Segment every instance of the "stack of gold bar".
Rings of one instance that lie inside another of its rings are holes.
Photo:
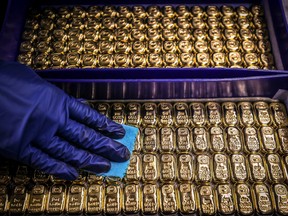
[[[148,67],[159,68],[168,67],[177,68],[186,67],[190,68],[199,67],[218,67],[264,69],[275,69],[271,45],[263,9],[260,5],[247,6],[197,6],[193,5],[163,6],[154,5],[146,7],[142,6],[96,6],[46,7],[39,9],[31,9],[26,20],[19,51],[18,61],[39,70],[69,68],[144,68]]]
[[[92,106],[101,113],[108,116],[115,121],[139,127],[140,131],[125,177],[121,179],[112,177],[106,178],[83,172],[75,182],[67,182],[39,172],[30,170],[26,166],[1,164],[0,175],[0,214],[21,215],[27,214],[46,215],[179,215],[274,215],[288,215],[288,117],[284,104],[276,101],[262,99],[252,100],[248,99],[244,101],[225,100],[193,101],[154,101],[90,102]]]

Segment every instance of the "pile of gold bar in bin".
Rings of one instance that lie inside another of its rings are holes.
[[[3,165],[1,169],[0,188],[0,213],[20,214],[57,215],[166,215],[266,215],[288,215],[288,118],[284,104],[276,101],[257,100],[253,101],[194,101],[120,102],[91,102],[95,109],[117,122],[136,126],[141,129],[125,177],[121,179],[112,177],[106,178],[83,172],[76,181],[69,182],[35,171],[29,174],[28,168],[24,166],[15,166],[13,175],[9,174],[9,169]]]
[[[268,29],[264,15],[264,10],[261,5],[245,6],[189,6],[185,5],[171,6],[155,6],[91,6],[87,7],[79,6],[46,7],[39,9],[31,9],[28,13],[19,50],[18,61],[39,70],[69,68],[142,68],[151,67],[155,68],[172,67],[178,68],[185,67],[191,68],[198,67],[218,67],[261,69],[275,69]]]

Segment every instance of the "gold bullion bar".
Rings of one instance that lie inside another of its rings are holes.
[[[271,119],[269,106],[266,102],[262,101],[260,101],[255,103],[254,102],[254,106],[256,113],[255,118],[256,116],[256,121],[258,125],[265,126],[270,124],[272,120]]]
[[[208,102],[206,105],[207,114],[208,120],[208,124],[212,125],[216,125],[221,124],[222,115],[221,112],[221,107],[219,103],[215,102]]]
[[[233,187],[229,184],[218,184],[216,188],[216,196],[217,200],[218,208],[219,213],[225,215],[231,215],[235,214],[236,209],[235,208],[235,203],[233,195],[234,193]]]
[[[139,103],[135,103],[131,102],[126,105],[126,123],[138,127],[136,126],[140,126],[141,122],[141,105]]]
[[[197,62],[200,66],[202,62],[203,63],[207,64],[207,61],[210,59],[207,59],[207,55],[205,55],[208,51],[208,45],[207,41],[203,40],[196,40],[194,44],[194,48],[197,53],[201,53],[204,55],[197,55],[195,56],[199,56],[197,58]],[[197,34],[198,37],[201,37],[199,36],[201,35]],[[200,58],[202,56],[201,60]]]
[[[260,128],[261,140],[262,140],[261,145],[262,143],[262,151],[265,153],[269,153],[276,152],[278,149],[277,140],[276,139],[275,132],[273,128],[274,127],[267,126],[265,126]]]
[[[226,150],[226,143],[224,137],[222,128],[217,126],[215,126],[210,128],[210,136],[211,150],[213,150],[215,152],[222,152]]]
[[[145,182],[155,182],[157,181],[159,177],[159,173],[158,160],[157,156],[153,154],[145,154],[143,155],[142,164],[142,170],[143,174],[142,175],[142,180]]]
[[[211,159],[208,155],[202,154],[196,156],[196,182],[200,183],[204,182],[203,183],[212,181],[212,168]]]
[[[32,189],[30,193],[28,205],[28,213],[31,214],[44,214],[45,210],[46,210],[47,194],[47,186],[43,184],[36,184]]]
[[[137,54],[145,54],[146,50],[146,42],[143,42],[139,40],[137,40],[133,42],[132,45],[132,53]],[[136,29],[133,33],[135,34],[137,33]],[[138,34],[140,34],[139,32]],[[136,36],[138,35],[134,35]]]
[[[103,13],[102,9],[98,6],[94,5],[90,6],[87,8],[87,16],[93,18],[99,18],[101,17]]]
[[[188,105],[186,103],[180,102],[175,104],[174,105],[174,122],[176,126],[187,126],[189,123],[189,116]]]
[[[180,127],[176,129],[176,146],[178,153],[189,152],[191,152],[192,148],[192,139],[191,137],[189,128],[185,127]]]
[[[118,29],[129,29],[133,26],[132,25],[126,17],[118,17],[120,18],[116,19],[115,24],[115,28]]]
[[[283,215],[287,215],[288,213],[288,204],[287,206],[288,200],[288,189],[286,184],[277,184],[273,185],[273,188],[272,188],[275,200],[275,205],[277,212],[278,213]]]
[[[113,103],[111,106],[111,119],[116,122],[120,124],[126,123],[125,122],[125,105],[122,103]]]
[[[288,124],[288,118],[285,106],[284,105],[284,104],[277,102],[273,103],[269,103],[271,104],[269,105],[272,112],[272,115],[274,123],[275,124],[278,126],[282,126],[280,127],[287,126]]]
[[[179,55],[180,61],[181,68],[182,67],[189,67],[189,68],[193,66],[195,61],[194,60],[194,55],[191,53],[182,53]]]
[[[160,41],[154,41],[150,40],[152,41],[149,40],[147,43],[147,49],[148,53],[152,53],[159,54],[162,52],[162,42]]]
[[[194,27],[196,29],[206,29],[207,27],[207,23],[202,19],[204,18],[198,17],[193,17],[191,21],[192,21],[192,27]]]
[[[193,181],[194,179],[195,172],[194,169],[194,161],[192,155],[188,154],[179,154],[178,157],[178,180],[181,182]]]
[[[172,53],[165,53],[163,56],[164,62],[166,66],[166,68],[172,68],[179,67],[179,58],[178,54]]]
[[[149,17],[158,18],[162,17],[163,15],[161,11],[159,6],[155,5],[152,5],[148,7],[146,11],[147,12],[147,16]]]
[[[199,193],[199,209],[202,214],[207,215],[215,215],[217,210],[216,209],[215,197],[214,190],[211,185],[203,185],[198,188]]]
[[[110,117],[110,105],[107,103],[98,103],[95,105],[95,109],[101,114],[107,116],[105,117]]]
[[[269,178],[271,182],[284,182],[285,180],[284,173],[281,162],[280,158],[278,154],[268,154],[267,156],[266,154],[267,165]]]
[[[242,40],[248,40],[252,41],[251,40],[255,39],[255,36],[250,29],[240,29],[239,33],[241,37]]]
[[[237,52],[229,52],[228,57],[229,63],[231,67],[231,68],[236,66],[237,68],[237,66],[242,67],[242,58],[240,52],[236,51]]]
[[[192,43],[190,41],[192,38],[192,36],[189,30],[190,29],[178,28],[176,35],[177,39],[180,40],[178,44],[178,48],[183,51],[185,50],[187,52],[191,52],[192,50]],[[180,48],[182,45],[182,49]]]
[[[115,52],[114,47],[114,43],[106,40],[102,40],[104,41],[101,41],[98,43],[99,47],[99,53],[104,54],[113,54],[114,50]]]
[[[254,212],[254,206],[251,192],[250,187],[251,186],[245,183],[240,183],[236,185],[235,186],[235,192],[237,203],[237,210],[240,214],[247,215],[252,215]]]
[[[259,214],[272,214],[274,210],[273,211],[274,206],[273,206],[269,189],[266,184],[262,183],[257,183],[253,185],[253,190],[255,199],[255,203],[256,209]]]
[[[63,213],[65,209],[66,197],[66,185],[64,184],[53,184],[50,188],[48,196],[47,207],[47,213],[50,215],[59,215]]]
[[[286,127],[284,128],[279,128],[278,131],[278,137],[279,139],[278,138],[280,145],[280,151],[283,153],[288,153],[288,128]]]
[[[142,104],[142,126],[144,126],[144,127],[149,125],[150,126],[155,126],[157,123],[157,105],[154,103],[147,103],[149,102]]]
[[[166,103],[160,103],[158,106],[158,116],[159,121],[158,122],[159,126],[171,126],[173,123],[173,108],[171,103]]]
[[[142,168],[141,155],[139,154],[135,154],[135,153],[131,155],[130,162],[126,172],[125,181],[130,182],[139,182],[141,178],[142,174]]]
[[[129,67],[130,61],[130,55],[124,54],[116,54],[114,55],[115,67]]]
[[[283,156],[282,161],[285,174],[286,179],[288,180],[288,155],[284,155],[286,156]]]
[[[175,41],[177,34],[176,36],[176,31],[173,29],[168,29],[164,28],[162,31],[162,36],[164,41]]]
[[[194,151],[195,153],[199,153],[207,151],[209,149],[208,142],[208,134],[204,127],[195,127],[193,130],[193,141],[194,141],[193,145]]]
[[[160,200],[160,209],[162,214],[166,214],[173,215],[177,213],[178,209],[177,194],[177,190],[174,184],[163,184],[160,189],[161,193]]]
[[[227,57],[225,53],[223,52],[216,52],[212,54],[212,60],[211,62],[212,66],[216,67],[214,68],[227,67]]]
[[[191,13],[189,10],[189,8],[185,5],[179,5],[178,7],[177,5],[175,12],[176,10],[177,15],[180,17],[190,18],[192,14]]]
[[[95,215],[96,214],[100,214],[103,212],[104,208],[104,185],[102,184],[90,184],[87,189],[87,199],[86,210],[86,214],[90,215],[91,214]]]
[[[230,28],[235,28],[236,26],[235,22],[234,21],[233,17],[229,16],[223,16],[222,19],[222,23],[224,27],[229,29]]]
[[[258,45],[257,47],[259,52],[262,53],[271,53],[271,44],[269,40],[259,40],[257,44]]]
[[[188,183],[180,183],[178,187],[179,206],[180,213],[184,215],[189,214],[195,214],[197,211],[196,189],[195,186],[195,185]]]
[[[142,68],[146,67],[147,62],[146,55],[138,54],[132,54],[131,57],[131,66],[133,67],[137,67]]]
[[[248,180],[249,179],[248,170],[247,161],[245,157],[241,154],[232,154],[231,157],[231,168],[232,177],[235,182],[244,182]]]
[[[108,215],[118,215],[121,213],[122,207],[121,203],[122,201],[122,191],[120,185],[107,185],[105,191],[105,213]]]
[[[210,43],[210,50],[211,48],[212,52],[217,53],[223,53],[224,51],[225,46],[222,40],[211,40]]]
[[[262,157],[260,154],[250,154],[248,157],[248,163],[250,166],[250,170],[251,174],[250,174],[252,179],[257,182],[260,181],[262,182],[266,180],[267,179],[267,175],[263,158]]]
[[[236,127],[229,127],[227,128],[226,129],[226,135],[228,151],[231,153],[235,153],[240,152],[242,151],[244,146],[242,138],[242,134],[238,128]]]
[[[254,118],[253,107],[251,103],[249,102],[242,102],[238,104],[238,105],[240,120],[241,125],[246,126],[250,126],[254,124]]]
[[[141,198],[140,200],[141,195],[140,186],[137,184],[126,184],[124,188],[123,202],[123,206],[124,214],[136,214],[140,212],[140,210]]]
[[[26,189],[24,185],[16,185],[11,196],[10,201],[9,211],[11,215],[24,214],[27,208],[29,198],[29,194],[28,194]]]
[[[157,185],[155,184],[144,184],[143,188],[143,192],[142,207],[141,206],[143,215],[154,215],[158,213],[159,207],[159,200],[158,202],[159,194],[159,190]]]
[[[169,5],[165,5],[162,7],[164,19],[166,16],[167,18],[171,18],[171,19],[175,17],[176,16],[175,11],[173,6]]]
[[[35,31],[31,29],[24,29],[23,33],[22,34],[22,39],[25,41],[29,41],[33,43],[37,38],[37,34],[35,34]]]
[[[221,11],[223,15],[223,16],[232,17],[233,17],[234,13],[234,8],[232,6],[224,5],[221,7]]]
[[[238,40],[239,35],[238,34],[238,30],[235,28],[231,28],[233,29],[224,29],[224,37],[228,40],[232,39],[237,40]]]
[[[134,146],[133,152],[138,152],[138,153],[142,150],[141,143],[142,132],[139,128],[138,134],[137,134]]]
[[[215,155],[214,153],[213,159],[214,177],[215,181],[218,182],[225,182],[229,181],[230,177],[229,170],[230,170],[229,161],[228,157],[224,154],[220,153],[216,153]]]
[[[218,39],[222,39],[222,37],[221,30],[219,29],[215,28],[213,29],[209,29],[208,33],[210,40]]]
[[[21,53],[32,53],[34,52],[34,48],[31,42],[29,41],[23,41],[22,43],[21,41],[20,47],[19,49]]]
[[[227,126],[234,126],[238,125],[239,120],[238,119],[238,114],[237,105],[235,103],[229,102],[224,102],[222,105],[223,110],[224,124]]]
[[[0,184],[8,184],[11,179],[11,174],[9,169],[9,165],[8,161],[4,161],[4,164],[2,161],[2,164],[0,166]]]
[[[176,53],[177,51],[177,43],[173,41],[169,41],[167,40],[163,42],[163,52],[166,53]]]
[[[159,166],[160,172],[160,181],[165,182],[171,182],[175,181],[177,176],[176,173],[176,165],[175,156],[174,158],[173,154],[166,154],[168,153],[160,155],[160,162]]]
[[[160,152],[173,152],[175,149],[175,137],[174,133],[175,133],[173,129],[169,127],[165,127],[161,128],[159,133],[160,137]]]
[[[123,29],[119,28],[121,29],[117,29],[115,32],[115,37],[116,41],[127,42],[128,42],[129,38],[130,32],[127,31],[129,30]]]
[[[195,50],[195,51],[199,52],[203,52],[203,51],[207,52],[208,50],[208,44],[206,40],[207,40],[207,34],[206,30],[202,29],[195,29],[193,32],[193,36],[195,40],[194,46]]]
[[[22,165],[18,165],[17,167],[15,177],[14,175],[13,179],[16,184],[25,184],[29,182],[30,180],[28,166]]]
[[[143,152],[157,152],[158,148],[158,134],[156,128],[152,127],[147,127],[143,129],[142,134],[142,148]]]
[[[8,193],[6,185],[0,185],[0,213],[1,215],[5,215],[5,214],[8,210]]]
[[[32,54],[30,53],[22,53],[21,55],[21,52],[18,56],[17,60],[19,63],[24,64],[28,66],[32,65]]]
[[[205,107],[203,103],[199,103],[195,102],[193,103],[191,103],[189,107],[190,108],[191,116],[191,121],[192,125],[199,126],[204,126],[206,123]]]
[[[102,8],[103,14],[102,18],[103,17],[109,17],[114,18],[118,16],[118,13],[115,6],[113,5],[106,5]]]
[[[191,11],[193,16],[198,17],[206,17],[207,15],[202,6],[197,5],[193,5],[195,6],[192,6]]]
[[[246,151],[249,153],[252,152],[258,152],[260,149],[260,142],[258,137],[258,133],[256,129],[253,127],[252,127],[249,126],[244,128],[244,135]]]
[[[68,191],[66,203],[66,212],[69,214],[82,214],[85,209],[86,205],[86,200],[85,202],[86,196],[86,190],[85,186],[81,184],[73,183],[73,184],[69,186]]]

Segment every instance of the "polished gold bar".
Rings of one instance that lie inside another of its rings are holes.
[[[176,38],[181,41],[190,41],[192,39],[192,35],[189,30],[189,29],[182,28],[178,28],[178,29],[176,33]],[[191,46],[192,48],[192,45]]]
[[[198,188],[199,194],[199,212],[205,215],[215,215],[217,211],[215,199],[215,195],[212,186],[208,185],[203,185]]]
[[[160,127],[163,126],[171,126],[173,123],[173,108],[171,103],[160,103],[158,106],[158,123]]]
[[[255,118],[256,116],[256,123],[259,125],[264,126],[269,125],[272,121],[269,107],[267,103],[262,101],[259,101],[254,103],[254,107],[256,112]]]
[[[161,154],[160,157],[159,169],[160,171],[160,181],[163,182],[173,182],[175,181],[177,177],[176,166],[177,166],[175,158],[172,154],[164,153],[166,154]]]
[[[20,53],[17,58],[17,60],[19,63],[24,64],[28,66],[31,66],[32,64],[32,54],[30,53]]]
[[[179,55],[180,61],[179,63],[181,67],[193,67],[194,63],[195,63],[194,56],[192,53],[182,53]]]
[[[112,68],[114,65],[114,56],[110,54],[99,54],[98,57],[98,63],[100,68]]]
[[[159,147],[158,140],[158,134],[156,128],[152,127],[145,127],[142,133],[143,138],[142,139],[142,148],[143,152],[155,152],[157,151]]]
[[[147,15],[146,11],[145,10],[144,6],[140,5],[136,5],[132,7],[132,11],[135,17],[141,18],[145,18]]]
[[[140,206],[141,200],[141,196],[140,185],[136,184],[126,184],[123,190],[124,191],[123,198],[123,208],[124,214],[137,214],[139,213],[141,208]]]
[[[131,156],[129,165],[127,169],[125,177],[125,181],[130,182],[139,182],[142,176],[142,166],[141,155],[135,153]]]
[[[94,5],[90,6],[87,8],[87,16],[91,18],[95,18],[99,19],[102,15],[103,13],[102,9],[98,6]]]
[[[234,194],[235,192],[233,188],[230,184],[220,184],[216,186],[216,195],[218,207],[218,211],[220,214],[227,215],[231,215],[235,214],[236,210],[236,208],[234,198]]]
[[[198,17],[199,17],[203,18],[207,16],[206,11],[202,8],[204,7],[197,5],[195,5],[191,7],[191,11],[193,16]]]
[[[224,28],[228,29],[230,28],[234,28],[236,27],[236,23],[234,22],[234,18],[230,16],[223,16],[222,19],[222,23],[224,27]]]
[[[129,31],[125,29],[120,29],[122,28],[118,29],[115,32],[115,40],[117,41],[124,42],[128,42],[131,35],[130,31]]]
[[[161,193],[160,200],[160,209],[163,214],[176,215],[176,214],[178,210],[177,194],[177,190],[174,184],[163,184],[160,189]]]
[[[234,182],[246,182],[248,179],[249,181],[249,171],[248,169],[247,160],[245,156],[241,154],[233,154],[230,156],[231,164],[231,175]]]
[[[46,206],[47,214],[50,215],[59,215],[63,213],[65,209],[66,201],[66,196],[67,188],[65,184],[54,184],[50,187],[47,201],[47,208]]]
[[[5,215],[8,210],[9,210],[8,205],[9,200],[8,199],[8,193],[6,185],[2,185],[1,183],[0,188],[0,213],[1,215]]]
[[[144,184],[143,187],[143,194],[142,203],[142,207],[141,207],[143,215],[156,215],[158,212],[160,207],[159,204],[159,199],[160,193],[157,185],[155,184]]]
[[[211,127],[209,133],[210,131],[210,142],[211,146],[210,147],[212,151],[217,152],[222,152],[226,150],[226,142],[224,138],[223,129],[221,127],[215,126],[213,127]]]
[[[176,16],[175,9],[173,6],[169,5],[165,5],[162,7],[164,19],[166,17],[171,19],[175,17]]]
[[[122,67],[126,68],[129,67],[130,63],[130,55],[124,54],[116,54],[114,55],[115,67]]]
[[[208,42],[204,40],[197,40],[196,42],[195,40],[194,47],[195,51],[197,52],[196,55],[196,57],[198,53],[208,53]],[[205,59],[202,60],[202,59],[197,59],[197,63],[202,63],[198,61],[201,60],[203,62],[204,62]],[[206,57],[208,58],[207,55]],[[204,57],[204,54],[203,55]]]
[[[194,143],[193,148],[195,153],[199,153],[207,151],[209,149],[208,140],[208,134],[204,127],[195,127],[193,130],[193,145]]]
[[[284,215],[288,214],[288,204],[287,206],[288,200],[288,189],[286,184],[275,184],[272,188],[275,199],[275,205],[278,213]]]
[[[195,42],[194,47],[196,51],[201,52],[208,51],[207,35],[207,31],[204,29],[196,29],[193,31],[193,35]],[[196,43],[198,44],[200,45],[196,45]]]
[[[125,111],[125,105],[122,103],[113,103],[111,106],[111,119],[116,122],[120,124],[124,124],[126,120]]]
[[[146,50],[146,42],[145,42],[138,40],[132,43],[132,53],[137,54],[145,54]],[[156,42],[155,43],[156,45]]]
[[[141,122],[141,105],[139,103],[135,103],[131,102],[126,105],[126,123],[130,125],[137,126],[135,127],[140,126]]]
[[[130,7],[128,6],[126,6],[122,5],[124,6],[119,6],[118,5],[117,10],[119,14],[119,17],[130,18],[134,15],[133,14]]]
[[[174,122],[176,126],[187,126],[189,123],[189,112],[188,107],[186,103],[179,102],[179,103],[174,104],[173,109],[174,107]]]
[[[154,103],[144,103],[142,106],[142,126],[146,127],[147,126],[149,125],[154,126],[157,124],[157,105]]]
[[[163,60],[166,67],[167,68],[174,68],[179,66],[179,59],[178,54],[170,53],[165,53],[163,56]]]
[[[258,154],[250,154],[248,157],[248,163],[250,166],[250,175],[252,180],[256,182],[263,182],[267,179],[267,175],[265,167],[266,166],[265,163],[264,158],[263,160],[262,155]]]
[[[219,103],[213,102],[209,102],[204,106],[206,106],[208,122],[209,125],[217,125],[221,123],[222,115],[221,111],[221,107]]]
[[[246,127],[245,126],[244,131],[245,147],[247,152],[258,152],[260,149],[260,142],[258,137],[258,133],[256,129],[253,127],[248,127],[250,126]]]
[[[160,138],[159,142],[160,144],[159,148],[160,152],[174,152],[175,148],[175,139],[174,130],[172,128],[168,127],[162,127],[159,132]]]
[[[103,184],[90,184],[87,189],[87,197],[86,210],[86,214],[90,215],[93,214],[100,214],[103,212],[104,208],[104,186]]]
[[[66,212],[69,214],[81,214],[85,211],[86,205],[86,200],[87,192],[85,187],[83,184],[73,183],[73,184],[69,186],[68,191],[66,202]]]
[[[31,214],[42,214],[44,213],[46,209],[47,195],[47,186],[43,184],[36,184],[32,189],[30,193],[28,204],[28,213]]]
[[[191,137],[189,128],[185,127],[180,127],[176,129],[176,149],[178,153],[189,152],[192,150],[192,139]]]
[[[175,41],[177,37],[176,32],[174,29],[168,29],[164,28],[162,31],[162,37],[164,41]]]
[[[244,147],[244,143],[242,138],[242,134],[240,130],[236,127],[229,127],[227,128],[226,129],[226,133],[227,147],[229,152],[233,153],[242,152]]]
[[[107,116],[105,117],[110,117],[110,104],[106,103],[98,103],[95,105],[95,109],[101,114]]]
[[[193,49],[192,42],[185,40],[180,40],[178,43],[178,48],[181,53],[192,53]]]
[[[180,214],[185,214],[183,215],[190,214],[195,214],[197,211],[198,206],[197,204],[196,193],[196,189],[195,185],[188,183],[180,183],[178,187],[179,206]]]
[[[253,190],[255,199],[255,203],[256,209],[259,214],[272,214],[273,212],[273,208],[274,208],[271,197],[269,189],[266,184],[262,183],[256,183],[255,185],[254,183]]]
[[[211,40],[210,43],[210,48],[212,51],[213,52],[217,53],[224,52],[224,44],[222,40],[214,39],[216,40]]]
[[[260,128],[261,141],[262,145],[262,149],[264,153],[270,153],[278,151],[278,147],[277,143],[278,141],[276,137],[275,132],[273,128],[269,126],[265,126]]]
[[[206,123],[206,112],[204,104],[202,103],[200,103],[194,102],[190,104],[189,107],[191,115],[191,121],[192,125],[200,126],[204,126]]]
[[[195,166],[193,158],[191,154],[179,154],[178,159],[178,166],[177,164],[178,172],[178,179],[180,182],[184,182],[193,181],[195,176],[194,166]]]
[[[160,173],[159,169],[158,160],[157,156],[154,154],[145,154],[143,155],[142,164],[142,170],[143,174],[142,175],[142,180],[145,182],[156,182],[159,178]]]
[[[235,103],[229,102],[225,102],[222,104],[224,124],[227,126],[234,126],[238,125],[239,121],[238,118],[238,114],[237,105]]]
[[[213,157],[213,162],[214,180],[217,182],[228,182],[230,179],[230,174],[229,169],[230,171],[230,165],[228,157],[224,154],[220,153],[215,153]]]
[[[267,168],[270,181],[274,183],[277,182],[283,182],[285,181],[284,172],[282,166],[281,159],[280,161],[280,156],[277,154],[269,154],[266,156],[267,164]]]
[[[280,128],[277,130],[278,138],[280,145],[280,152],[284,153],[288,153],[288,128],[286,127],[284,128]]]
[[[288,118],[285,106],[284,105],[284,104],[277,102],[273,102],[272,104],[271,102],[269,106],[272,112],[272,115],[274,124],[280,127],[287,126],[288,124]]]
[[[152,6],[148,6],[147,10],[146,8],[147,16],[150,17],[157,18],[161,18],[163,15],[161,10],[159,6],[155,5],[150,5]]]
[[[19,185],[16,185],[10,198],[9,213],[12,215],[22,214],[22,215],[26,212],[29,198],[29,193],[28,195],[27,190],[23,184]]]
[[[122,207],[122,190],[120,186],[121,185],[107,185],[105,189],[105,196],[104,200],[105,206],[104,210],[107,215],[118,215],[121,213]]]
[[[238,105],[240,120],[241,125],[246,126],[250,126],[254,124],[254,118],[253,107],[251,103],[249,102],[240,102]]]
[[[86,53],[82,55],[82,61],[83,59],[82,67],[85,68],[95,68],[97,65],[97,58],[95,58],[95,56],[91,53]]]
[[[131,57],[131,65],[132,67],[136,67],[143,68],[147,66],[147,60],[146,55],[138,54],[132,54]]]
[[[89,184],[96,183],[103,183],[104,177],[101,175],[96,175],[93,173],[87,173],[87,181]]]
[[[212,181],[212,177],[213,171],[212,166],[211,159],[208,155],[204,154],[202,154],[196,156],[196,174],[195,178],[197,183],[206,183]]]
[[[235,192],[237,203],[237,210],[240,214],[247,215],[251,215],[254,213],[255,209],[253,200],[250,187],[251,186],[246,183],[240,183],[235,185]]]

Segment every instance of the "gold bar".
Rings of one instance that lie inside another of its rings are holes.
[[[139,182],[142,176],[142,168],[141,155],[139,154],[132,154],[131,158],[130,159],[130,163],[128,167],[126,172],[125,181],[130,182]]]
[[[280,126],[278,127],[288,126],[288,118],[285,106],[284,105],[284,104],[277,102],[273,103],[269,103],[271,104],[269,106],[272,112],[273,121],[275,125]]]
[[[286,127],[284,128],[280,128],[277,130],[278,134],[278,138],[280,139],[278,139],[280,144],[280,152],[284,153],[288,153],[288,128]]]
[[[42,183],[46,183],[50,180],[51,176],[50,175],[43,172],[39,170],[34,170],[33,179],[34,182]]]
[[[104,208],[104,185],[102,184],[90,184],[87,189],[87,195],[86,214],[90,215],[91,214],[100,214],[103,212]]]
[[[238,112],[236,104],[231,102],[224,102],[222,105],[224,121],[224,124],[227,126],[234,126],[238,125],[239,122],[238,117]]]
[[[273,212],[273,206],[271,197],[269,189],[264,183],[256,183],[255,185],[254,183],[253,190],[255,199],[256,209],[258,213],[263,214],[272,214]]]
[[[8,193],[6,185],[2,185],[1,183],[0,188],[0,213],[1,215],[5,215],[8,210],[9,210],[8,205]]]
[[[267,179],[267,175],[265,167],[265,162],[262,157],[262,155],[258,154],[250,154],[248,157],[248,163],[250,166],[250,174],[253,181],[258,182],[260,181],[261,182],[265,181]]]
[[[244,134],[245,144],[246,150],[248,153],[257,152],[260,150],[260,142],[258,137],[258,133],[254,127],[248,127],[244,128]]]
[[[126,106],[126,123],[130,125],[137,126],[135,127],[140,126],[141,122],[141,105],[138,103],[128,103]]]
[[[138,184],[126,184],[124,188],[123,201],[123,209],[125,214],[138,214],[140,211],[141,193],[140,188]]]
[[[160,157],[160,164],[159,168],[160,172],[160,181],[163,182],[173,182],[175,181],[177,176],[176,173],[176,165],[175,156],[174,158],[173,154],[169,154],[165,153],[167,154],[162,154]]]
[[[164,127],[162,128],[161,128],[159,133],[160,137],[160,147],[159,145],[160,152],[173,152],[175,149],[175,139],[174,130],[172,128],[168,127]]]
[[[195,127],[193,130],[193,138],[194,144],[193,148],[195,153],[199,153],[207,151],[209,149],[208,142],[208,134],[204,127]]]
[[[82,214],[84,211],[86,207],[86,190],[85,186],[81,184],[74,183],[70,186],[69,187],[66,202],[66,212],[69,214]]]
[[[142,148],[143,152],[155,152],[157,151],[159,147],[158,146],[158,134],[156,128],[150,127],[146,127],[142,133],[143,134],[142,143]]]
[[[159,196],[159,190],[157,185],[155,184],[144,184],[143,189],[142,209],[143,214],[146,215],[155,215],[158,213],[159,207],[159,200],[158,202]]]
[[[255,118],[256,116],[256,123],[259,125],[264,126],[269,125],[272,121],[270,115],[270,111],[269,107],[267,103],[262,101],[261,101],[254,103],[254,107],[256,112]]]
[[[262,151],[265,153],[269,153],[276,152],[278,149],[278,147],[276,139],[275,132],[273,128],[268,126],[265,126],[260,128],[260,132],[262,144]]]
[[[288,189],[286,184],[275,184],[272,188],[275,199],[275,205],[278,213],[284,215],[288,214],[288,204],[287,206],[288,200]]]
[[[206,183],[212,181],[212,166],[211,159],[208,155],[204,154],[202,154],[196,156],[196,182],[199,183]]]
[[[218,184],[216,188],[216,194],[218,206],[218,212],[221,214],[227,215],[231,215],[235,214],[236,210],[234,198],[234,195],[233,195],[235,192],[233,188],[230,184]]]
[[[229,172],[230,168],[229,161],[228,157],[224,154],[220,153],[215,153],[213,157],[214,178],[216,182],[228,182],[230,179],[230,174]]]
[[[16,185],[11,196],[10,201],[9,211],[11,215],[23,214],[26,212],[29,198],[29,194],[28,194],[26,189],[25,186],[21,184],[22,185]]]
[[[144,127],[149,125],[154,126],[157,124],[157,105],[154,103],[144,103],[142,106],[142,126],[144,126]]]
[[[121,213],[122,207],[121,202],[122,204],[122,190],[120,186],[121,185],[107,185],[105,191],[105,213],[107,214],[114,215],[118,215]]]
[[[13,179],[16,184],[26,184],[30,181],[29,170],[28,166],[22,165],[18,165],[17,167],[15,177],[14,175]]]
[[[189,123],[189,116],[188,112],[189,112],[187,104],[182,102],[174,104],[173,109],[174,107],[174,122],[176,126],[187,126]]]
[[[246,126],[250,126],[254,124],[254,118],[253,107],[251,103],[249,102],[240,102],[238,105],[240,120],[241,125]]]
[[[107,116],[105,117],[110,117],[110,105],[107,103],[98,103],[95,105],[95,109],[101,114]]]
[[[122,103],[113,103],[111,106],[111,119],[116,122],[120,124],[124,124],[126,119],[125,118],[125,105]]]
[[[46,207],[48,215],[59,215],[63,213],[65,209],[66,199],[66,193],[67,189],[65,184],[53,184],[50,188],[47,201],[47,207]]]
[[[240,130],[236,127],[229,127],[227,128],[226,129],[226,137],[228,150],[231,154],[232,153],[242,152],[244,147],[244,143],[242,138],[242,134]]]
[[[189,128],[185,127],[180,127],[176,129],[176,147],[178,152],[181,153],[186,152],[190,152],[192,149],[192,141]]]
[[[268,154],[266,157],[267,162],[267,166],[269,178],[271,182],[275,183],[276,182],[283,182],[285,181],[283,167],[282,169],[282,164],[279,155],[275,154]]]
[[[247,161],[246,157],[241,154],[232,154],[231,157],[231,175],[234,182],[246,182],[248,179],[249,181],[249,175],[248,170]]]
[[[214,190],[213,190],[212,186],[208,185],[202,185],[204,186],[200,186],[198,190],[199,192],[199,207],[200,213],[204,214],[205,215],[215,215],[217,211],[216,207]]]
[[[145,182],[156,182],[159,178],[159,174],[158,159],[156,155],[152,154],[145,154],[143,155],[142,164],[142,169],[143,173],[142,176],[142,180]]]
[[[241,214],[245,215],[249,215],[253,214],[255,209],[250,188],[250,185],[249,185],[245,183],[240,183],[235,185],[235,193],[237,201],[237,211]]]
[[[209,102],[205,105],[206,107],[208,120],[208,124],[211,125],[217,125],[221,123],[222,116],[221,111],[221,107],[219,103],[213,102]]]
[[[193,181],[195,176],[194,165],[194,158],[189,154],[180,154],[178,157],[178,180],[181,182]]]
[[[195,103],[191,103],[190,106],[189,106],[192,118],[191,118],[193,126],[194,125],[199,126],[203,126],[206,122],[206,115],[205,108],[203,103],[199,103],[193,102]]]
[[[197,204],[196,193],[196,189],[194,185],[189,183],[180,183],[178,187],[179,187],[178,192],[179,201],[179,205],[180,213],[185,215],[186,214],[195,214],[197,211],[198,206]]]
[[[211,147],[209,148],[215,152],[222,152],[226,150],[226,143],[224,137],[222,128],[215,126],[210,128],[210,141]]]
[[[163,126],[171,126],[173,123],[173,108],[171,104],[172,103],[160,103],[158,106],[158,117],[159,115],[158,121],[159,119],[158,123],[160,127]]]
[[[30,193],[30,195],[28,205],[28,213],[31,214],[42,214],[44,213],[46,209],[47,195],[47,186],[43,184],[36,184],[32,189]]]
[[[177,194],[177,190],[174,184],[165,184],[160,187],[161,194],[160,205],[160,209],[163,214],[167,214],[172,215],[176,214],[178,209]]]

